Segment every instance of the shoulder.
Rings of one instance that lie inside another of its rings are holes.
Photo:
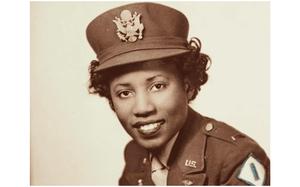
[[[220,172],[220,179],[223,183],[230,182],[226,184],[233,184],[233,180],[235,182],[243,180],[248,184],[252,184],[251,181],[254,176],[252,172],[251,167],[255,167],[262,176],[263,174],[263,184],[268,183],[269,177],[269,168],[270,162],[268,157],[263,149],[259,146],[257,142],[245,134],[241,132],[229,125],[225,123],[208,117],[204,117],[205,124],[202,127],[202,132],[207,135],[206,154],[208,165],[209,165],[216,170],[212,172]],[[251,179],[244,179],[242,174],[242,170],[246,168],[247,172],[250,171]],[[250,167],[250,161],[252,165]]]
[[[246,152],[246,149],[257,149],[262,150],[262,149],[255,140],[254,140],[244,133],[225,123],[211,118],[205,117],[204,118],[204,125],[202,125],[202,129],[203,133],[207,135],[208,139],[214,143],[224,144],[224,146],[233,149],[245,150]]]
[[[124,154],[126,158],[127,157],[135,156],[135,154],[137,154],[143,150],[142,147],[140,147],[134,140],[130,140],[132,141],[128,142],[124,150]]]

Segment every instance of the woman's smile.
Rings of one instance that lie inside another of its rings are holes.
[[[138,125],[135,125],[134,128],[136,128],[140,134],[146,137],[150,137],[154,135],[159,131],[161,127],[165,122],[165,120],[158,120],[160,121],[152,122],[138,122]]]

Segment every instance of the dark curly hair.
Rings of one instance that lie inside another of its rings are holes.
[[[199,40],[199,44],[191,45],[196,43],[193,41],[191,41],[189,46],[192,52],[183,55],[175,56],[163,59],[160,59],[164,62],[171,62],[176,63],[176,67],[177,67],[182,77],[187,79],[195,90],[192,96],[189,101],[192,101],[197,95],[200,90],[202,85],[203,85],[207,82],[208,78],[207,70],[210,68],[211,60],[209,56],[205,54],[200,52],[201,44]],[[112,68],[105,70],[99,71],[95,71],[96,67],[100,66],[99,65],[99,61],[93,60],[89,67],[90,80],[89,81],[89,93],[94,94],[107,98],[113,110],[113,108],[109,86],[110,82],[114,77],[127,71],[132,69],[133,64],[129,64]],[[135,68],[138,66],[134,63]]]

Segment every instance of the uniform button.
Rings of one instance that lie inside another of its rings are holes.
[[[208,123],[205,128],[205,130],[209,132],[210,131],[214,128],[212,123]]]
[[[147,158],[144,158],[143,160],[143,164],[146,164],[147,160]]]
[[[183,180],[182,183],[184,186],[188,186],[193,185],[193,182],[190,180]]]
[[[143,185],[143,180],[142,179],[138,179],[138,185],[141,186]]]

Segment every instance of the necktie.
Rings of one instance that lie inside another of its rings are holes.
[[[152,164],[151,162],[152,168],[152,174],[151,176],[153,181],[155,185],[164,186],[168,185],[167,184],[167,180],[168,170],[159,160],[155,155],[152,159]]]

